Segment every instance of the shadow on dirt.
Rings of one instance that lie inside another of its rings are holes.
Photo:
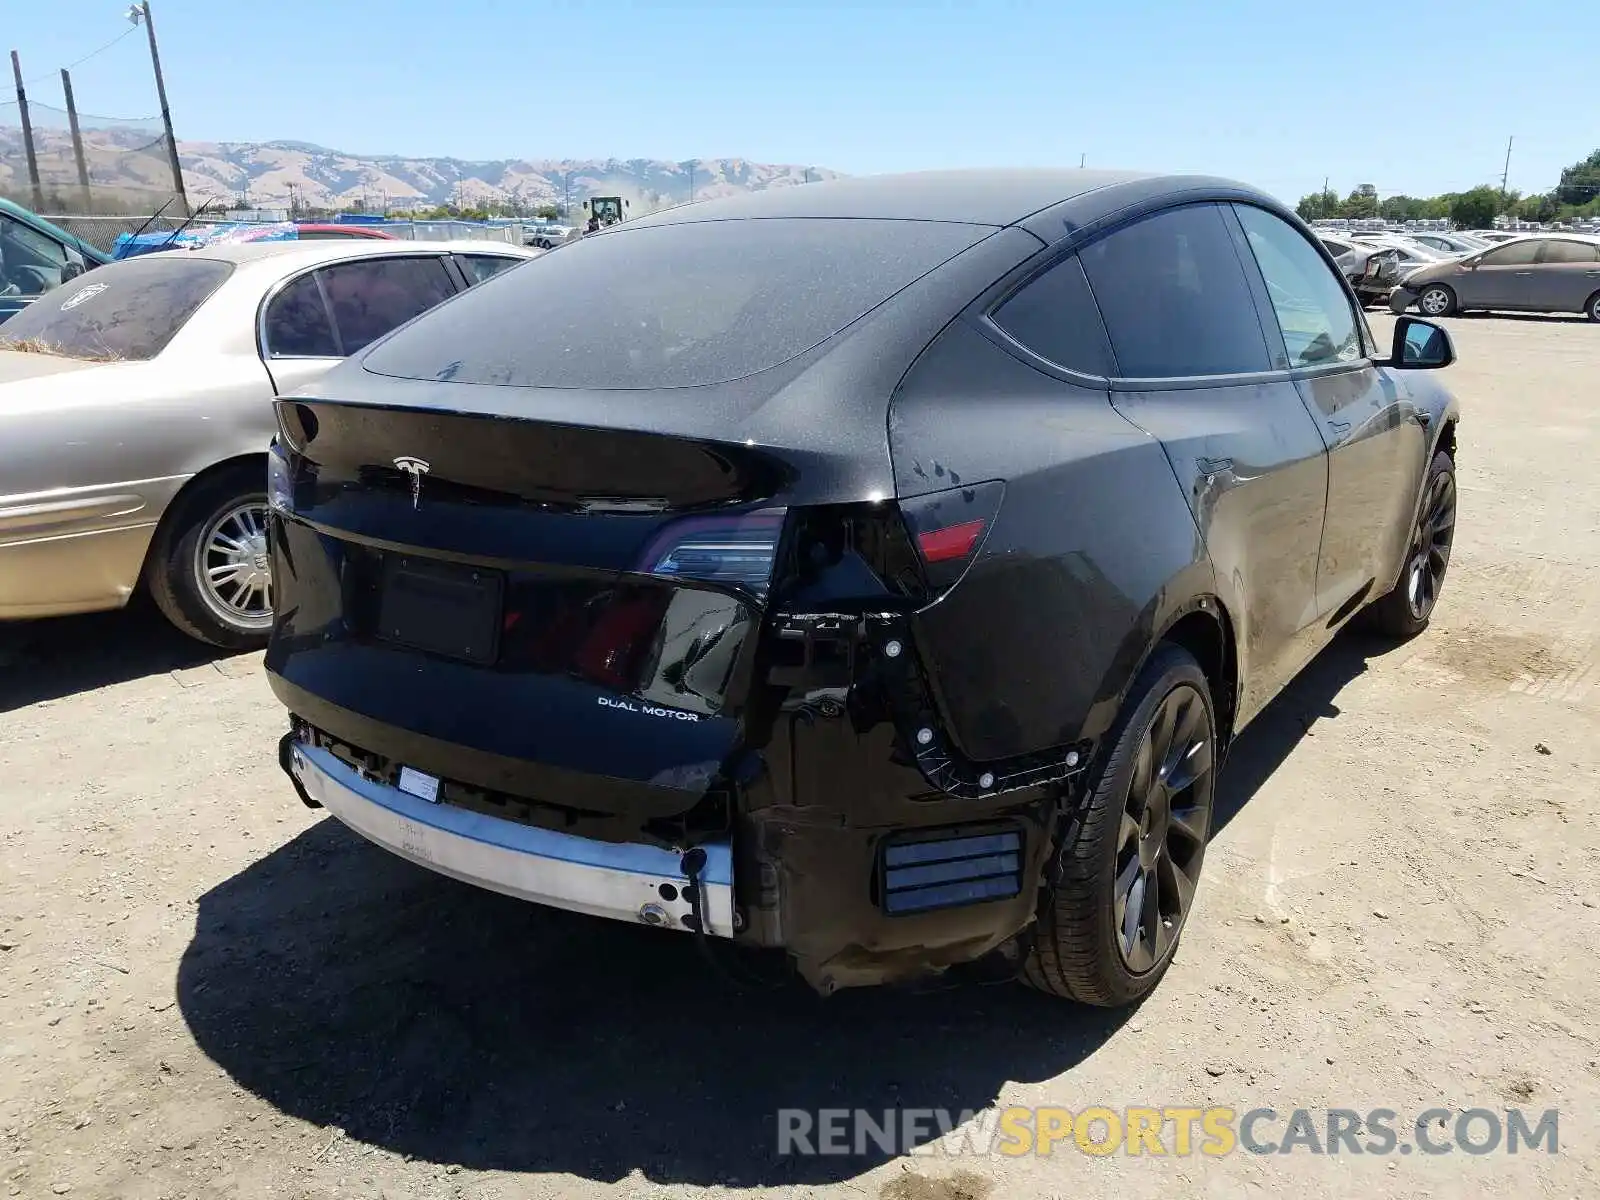
[[[139,595],[122,611],[34,621],[0,623],[0,713],[145,676],[199,665],[227,656],[230,652],[204,645],[180,633],[164,620],[153,603]]]
[[[1401,648],[1395,642],[1371,635],[1359,629],[1344,629],[1248,726],[1230,750],[1226,767],[1218,782],[1213,821],[1213,834],[1222,829],[1237,815],[1305,736],[1314,736],[1316,722],[1336,718],[1342,714],[1335,700],[1344,687],[1368,670],[1369,663]]]
[[[178,1000],[199,1046],[239,1083],[287,1113],[405,1155],[482,1169],[565,1172],[618,1182],[636,1169],[657,1182],[765,1184],[818,1183],[853,1177],[887,1157],[874,1143],[851,1157],[777,1156],[779,1108],[905,1108],[983,1109],[1007,1080],[1042,1080],[1061,1074],[1101,1045],[1124,1015],[1070,1008],[1018,986],[973,987],[921,994],[887,990],[848,992],[824,1001],[799,984],[738,993],[709,970],[688,937],[545,910],[432,875],[361,842],[330,818],[200,899],[194,939],[179,966]]]
[[[240,1084],[286,1113],[418,1159],[485,1169],[568,1173],[610,1183],[636,1172],[661,1183],[768,1185],[826,1183],[855,1177],[889,1157],[871,1141],[850,1157],[778,1156],[778,1110],[837,1108],[982,1110],[1007,1082],[1056,1078],[1099,1048],[1130,1014],[1067,1006],[1018,986],[844,992],[824,1002],[798,983],[752,993],[734,991],[709,969],[687,937],[545,910],[438,877],[365,844],[330,818],[203,896],[178,979],[178,1001],[200,1047]],[[1235,814],[1317,720],[1337,712],[1332,699],[1382,646],[1345,635],[1326,651],[1241,739],[1223,781],[1222,821]]]

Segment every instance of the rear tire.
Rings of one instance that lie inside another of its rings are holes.
[[[1456,514],[1456,489],[1453,458],[1443,449],[1435,454],[1423,486],[1422,497],[1407,545],[1406,556],[1398,579],[1392,590],[1372,603],[1367,610],[1368,624],[1378,632],[1397,641],[1412,638],[1428,626],[1445,577],[1453,544]]]
[[[145,565],[145,581],[150,594],[169,622],[189,637],[232,651],[264,647],[271,629],[270,587],[265,535],[267,504],[264,466],[240,464],[201,481],[180,496],[157,533]]]
[[[1457,297],[1451,288],[1441,284],[1429,284],[1418,294],[1417,303],[1418,310],[1424,317],[1448,317],[1456,314],[1458,310]]]
[[[1174,644],[1157,646],[1131,689],[1088,786],[1090,793],[1081,828],[1053,865],[1051,889],[1039,915],[1034,944],[1021,976],[1032,988],[1102,1007],[1124,1006],[1140,1000],[1156,986],[1172,959],[1195,893],[1213,813],[1217,756],[1215,715],[1209,682],[1191,654]]]
[[[1585,306],[1585,313],[1590,321],[1600,323],[1600,291],[1598,291],[1588,299]]]

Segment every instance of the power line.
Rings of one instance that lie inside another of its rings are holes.
[[[125,38],[137,31],[137,25],[130,25],[130,27],[106,43],[75,61],[67,65],[65,69],[69,71],[108,50]],[[50,77],[51,73],[47,72],[24,82],[27,86]]]

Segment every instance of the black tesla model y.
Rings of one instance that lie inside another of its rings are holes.
[[[1427,371],[1455,358],[1444,330],[1404,316],[1381,351],[1338,269],[1301,221],[1264,194],[1226,180],[1077,171],[931,174],[838,181],[701,203],[634,220],[490,279],[404,326],[279,408],[270,480],[276,621],[266,661],[273,689],[292,714],[279,754],[299,793],[374,842],[437,872],[539,903],[785,951],[819,991],[916,977],[970,963],[1091,1004],[1124,1005],[1150,990],[1168,965],[1199,885],[1219,771],[1229,742],[1341,627],[1361,616],[1402,638],[1427,625],[1451,555],[1457,406]]]

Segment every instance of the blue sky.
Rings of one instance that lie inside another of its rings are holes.
[[[1593,87],[1600,74],[1600,3],[1545,6],[1540,16],[1513,17],[1504,0],[1401,5],[1360,1],[1310,5],[1234,0],[1070,4],[1045,0],[763,3],[494,0],[268,0],[152,0],[178,137],[197,140],[304,140],[352,152],[492,158],[737,156],[863,173],[937,167],[1088,164],[1218,173],[1243,179],[1292,199],[1329,181],[1341,192],[1370,181],[1383,193],[1430,194],[1499,179],[1508,136],[1516,135],[1509,182],[1524,191],[1548,189],[1561,169],[1600,146]],[[60,105],[58,71],[126,30],[125,0],[0,0],[0,49],[18,49],[33,99]],[[79,109],[114,117],[158,112],[142,30],[73,69]]]

